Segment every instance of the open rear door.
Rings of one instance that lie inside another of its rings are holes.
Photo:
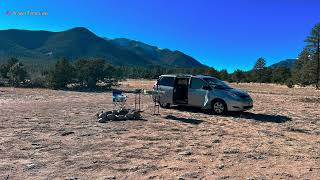
[[[157,83],[158,90],[162,91],[165,93],[160,96],[160,103],[164,104],[165,103],[173,104],[173,93],[175,81],[175,79],[174,77],[164,76],[159,79]]]

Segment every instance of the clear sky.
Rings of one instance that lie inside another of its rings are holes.
[[[226,69],[230,72],[238,68],[245,70],[250,69],[258,57],[265,57],[269,65],[284,59],[296,57],[305,45],[303,41],[315,24],[320,21],[320,0],[0,0],[0,29],[20,29],[41,30],[60,31],[69,29],[73,27],[85,27],[100,36],[111,38],[123,37],[140,41],[160,47],[175,50],[179,50],[195,58],[204,64],[220,69]],[[48,15],[41,16],[29,15],[19,16],[11,14],[15,11],[47,11]]]

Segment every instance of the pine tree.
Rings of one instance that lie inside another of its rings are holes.
[[[207,69],[207,70],[205,74],[210,76],[220,78],[219,73],[216,69],[212,68],[211,68]]]
[[[219,74],[220,78],[225,81],[229,81],[229,75],[226,69],[224,69],[220,71]]]
[[[305,69],[303,68],[311,59],[311,54],[309,49],[308,48],[304,48],[304,49],[299,55],[297,59],[294,63],[293,69],[292,72],[292,79],[294,83],[294,84],[298,84],[303,86],[308,85],[307,81],[303,77],[303,76]]]
[[[74,69],[73,65],[69,63],[69,61],[65,59],[60,59],[62,60],[58,60],[53,70],[49,73],[49,77],[48,82],[49,80],[49,86],[56,89],[64,88],[71,82],[74,77],[75,73],[74,74]]]
[[[15,58],[10,58],[7,62],[6,64],[2,64],[0,68],[0,73],[2,77],[8,79],[9,77],[8,78],[8,73],[11,67],[17,63],[19,62],[19,60]]]
[[[20,62],[18,62],[16,63],[10,67],[9,72],[8,70],[9,83],[15,87],[21,86],[19,85],[22,83],[24,83],[27,76],[27,73],[25,69],[23,64]]]
[[[10,85],[15,87],[19,86],[24,83],[28,75],[23,64],[24,63],[19,62],[19,60],[15,58],[12,58],[8,60],[6,64],[1,65],[0,70],[1,76],[4,78],[8,79]]]
[[[243,71],[238,69],[232,73],[231,76],[232,81],[237,82],[235,83],[240,83],[241,82],[245,79],[245,75]]]
[[[313,50],[316,55],[316,58],[315,58],[317,62],[316,69],[315,79],[316,79],[315,83],[316,85],[316,89],[320,90],[319,89],[319,85],[320,71],[320,23],[319,23],[315,25],[313,29],[312,29],[310,34],[305,41],[306,42],[309,44],[307,46],[312,50]]]
[[[256,80],[261,83],[262,81],[263,83],[263,74],[266,67],[266,63],[265,59],[261,57],[262,58],[258,58],[255,64],[253,69],[255,73],[258,76],[254,79],[258,79]]]
[[[280,83],[282,84],[286,82],[287,80],[291,78],[291,73],[289,69],[284,67],[277,67],[273,69],[272,70],[272,83]]]

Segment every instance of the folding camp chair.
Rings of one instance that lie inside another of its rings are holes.
[[[126,103],[126,102],[128,98],[127,96],[123,94],[123,92],[119,90],[113,90],[112,93],[112,99],[115,109],[123,109],[125,107]]]

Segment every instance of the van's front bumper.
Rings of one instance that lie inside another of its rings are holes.
[[[245,100],[231,100],[225,103],[227,103],[228,112],[229,111],[245,111],[253,108],[253,101],[252,99],[249,99]]]

